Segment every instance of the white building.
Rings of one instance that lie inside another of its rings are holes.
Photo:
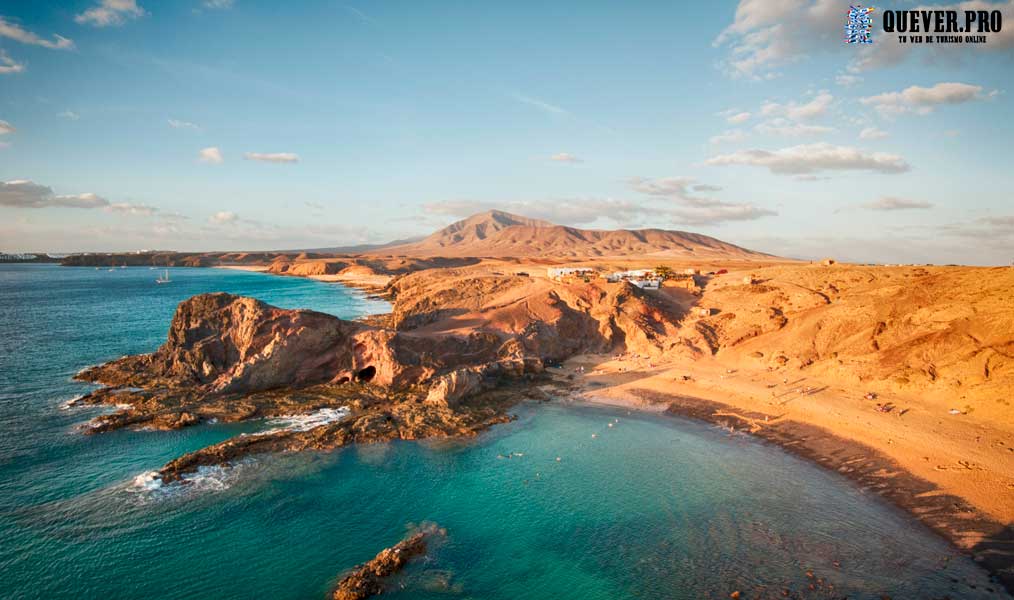
[[[566,267],[562,268],[547,268],[547,276],[552,279],[557,280],[566,277],[581,277],[593,275],[595,271],[593,268],[577,267]]]
[[[657,275],[654,269],[641,269],[611,273],[606,276],[607,281],[612,282],[628,281],[632,284],[642,289],[658,289],[660,285],[661,279]]]

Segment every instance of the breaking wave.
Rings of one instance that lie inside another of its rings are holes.
[[[269,419],[265,422],[273,428],[257,433],[261,435],[283,431],[308,431],[315,428],[342,420],[350,414],[349,409],[344,407],[338,408],[322,408],[310,413],[294,415],[284,415]]]
[[[163,482],[157,471],[149,471],[136,476],[126,487],[126,491],[137,496],[139,500],[143,502],[190,496],[210,492],[219,492],[229,489],[239,477],[245,463],[240,462],[234,465],[220,466],[200,466],[196,472],[183,476],[180,482],[167,483]]]

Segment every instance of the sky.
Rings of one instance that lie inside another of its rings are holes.
[[[844,44],[843,27],[850,0],[747,0],[709,3],[564,1],[553,2],[173,0],[0,1],[0,251],[265,250],[345,246],[419,236],[471,214],[494,208],[583,228],[666,228],[704,233],[746,247],[785,256],[885,263],[919,262],[1005,265],[1014,260],[1014,95],[1014,0],[931,4],[928,8],[1001,10],[1005,27],[981,44],[913,45],[879,29],[883,10],[918,8],[911,2],[875,4],[873,45]]]

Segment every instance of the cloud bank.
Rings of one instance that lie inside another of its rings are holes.
[[[297,163],[300,159],[298,155],[293,153],[264,153],[248,152],[244,154],[244,159],[249,160],[273,163]]]
[[[899,155],[877,152],[871,153],[851,147],[837,146],[826,143],[804,144],[771,151],[759,149],[743,150],[728,154],[719,155],[706,160],[705,164],[715,166],[744,165],[764,167],[774,174],[804,175],[830,171],[860,170],[891,174],[902,173],[910,170],[910,165]]]

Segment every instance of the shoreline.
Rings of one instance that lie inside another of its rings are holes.
[[[632,382],[616,383],[619,390],[597,382],[582,382],[580,375],[592,375],[582,363],[588,356],[573,358],[553,375],[555,385],[564,389],[563,401],[568,403],[634,410],[646,415],[670,415],[729,428],[752,436],[823,468],[843,476],[864,493],[874,493],[944,539],[959,552],[969,557],[989,573],[999,587],[1014,594],[1014,527],[966,499],[943,489],[938,482],[920,476],[888,454],[868,444],[815,424],[746,408],[743,403],[718,401],[693,392],[660,390],[642,382],[646,373],[641,371],[623,372]],[[736,392],[724,390],[732,399]]]
[[[989,390],[967,399],[958,376],[934,387],[897,385],[875,373],[852,368],[864,366],[859,354],[812,367],[801,359],[790,363],[778,348],[792,347],[793,339],[729,338],[694,356],[655,354],[571,355],[562,368],[548,371],[578,401],[680,416],[743,429],[790,452],[848,477],[863,490],[875,492],[937,533],[992,574],[998,585],[1014,591],[1014,446],[1014,422],[1003,418],[1004,389]],[[497,304],[483,304],[480,310],[462,301],[462,313],[414,329],[431,335],[476,329],[476,323],[510,322],[518,298],[534,298],[550,289],[570,295],[579,289],[533,278],[520,287],[522,293],[507,292]],[[308,275],[304,273],[272,273],[266,265],[214,265],[221,268],[308,278],[345,285],[385,300],[374,281],[365,281],[358,275]],[[718,300],[694,299],[692,305],[719,304],[719,317],[705,323],[705,334],[720,332],[722,313],[734,318],[739,307],[723,296]],[[806,294],[793,318],[832,302],[829,296],[820,304]],[[423,296],[443,289],[422,278],[413,283]],[[717,296],[732,288],[731,298],[742,299],[733,283],[709,287]],[[477,275],[503,276],[502,267],[476,267]],[[461,284],[460,273],[447,273],[457,291]],[[433,308],[424,303],[413,309],[424,312]],[[755,293],[770,293],[770,286],[756,288]],[[441,305],[455,306],[456,296],[451,297]],[[682,302],[678,289],[669,301]],[[543,315],[529,314],[526,318],[540,320]],[[743,349],[727,351],[743,341]],[[986,380],[993,375],[987,362]],[[483,296],[491,292],[476,285]]]
[[[269,266],[259,265],[217,265],[213,268],[263,273],[277,276],[310,279],[326,283],[337,283],[365,292],[369,298],[388,300],[383,294],[386,287],[393,277],[389,275],[342,275],[338,274],[326,275],[308,275],[271,272]]]

